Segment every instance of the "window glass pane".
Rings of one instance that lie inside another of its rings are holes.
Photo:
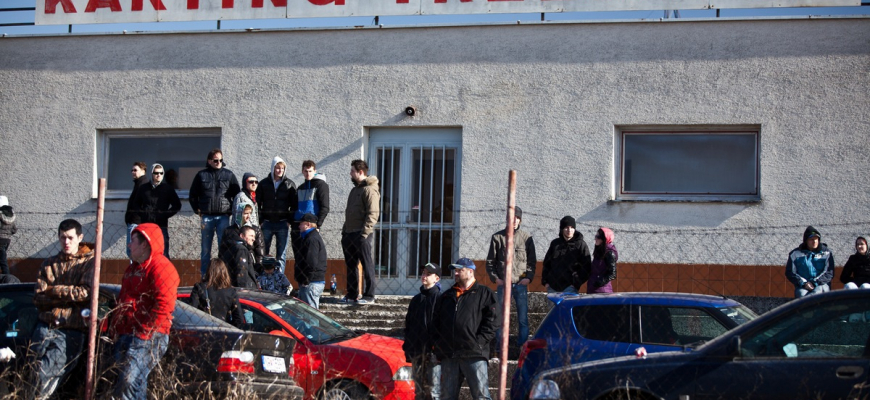
[[[757,194],[757,153],[756,149],[757,137],[755,132],[746,134],[699,133],[695,134],[669,134],[625,133],[623,137],[622,181],[622,192],[630,194],[695,194],[702,195],[717,194],[750,195]]]
[[[618,342],[630,342],[630,305],[602,305],[600,306],[576,307],[572,309],[574,320],[579,334],[584,337],[591,340]]]
[[[452,229],[446,229],[442,231],[437,229],[430,230],[426,229],[419,230],[415,229],[411,229],[411,256],[409,261],[408,276],[413,277],[419,276],[419,267],[431,262],[439,265],[442,270],[441,275],[446,276],[450,274],[449,270],[449,266],[452,262],[453,254],[454,233]]]
[[[867,347],[870,336],[870,303],[863,299],[854,299],[801,310],[772,324],[759,332],[748,336],[742,342],[742,357],[834,358],[857,358],[870,356],[870,351]]]
[[[376,273],[380,277],[396,277],[398,264],[398,249],[400,237],[400,231],[396,229],[377,229],[374,233],[374,260]]]
[[[170,184],[177,190],[189,190],[191,184],[196,173],[205,167],[206,156],[211,149],[220,147],[220,136],[162,136],[151,133],[142,137],[130,137],[129,133],[124,133],[125,137],[119,137],[109,134],[107,142],[109,159],[106,164],[107,168],[104,174],[107,178],[107,190],[132,190],[132,178],[130,172],[133,162],[140,161],[145,162],[149,173],[152,164],[159,163],[164,166],[165,174],[164,181]]]
[[[377,161],[376,163],[378,170],[370,173],[377,175],[379,180],[381,197],[381,203],[379,221],[381,223],[401,223],[399,216],[399,198],[401,178],[400,172],[401,160],[401,149],[397,148],[386,148],[382,147],[377,149]]]
[[[454,175],[455,149],[432,147],[414,148],[413,153],[412,190],[412,213],[410,222],[431,223],[453,223]]]

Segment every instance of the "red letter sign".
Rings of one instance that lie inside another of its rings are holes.
[[[61,4],[65,13],[76,13],[76,10],[71,0],[46,0],[45,7],[45,14],[54,14],[58,3],[62,3]]]
[[[122,11],[121,7],[118,0],[89,0],[88,4],[86,7],[85,12],[94,12],[98,8],[110,8],[114,12],[118,12]]]

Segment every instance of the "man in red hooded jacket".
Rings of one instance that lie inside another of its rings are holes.
[[[119,297],[115,328],[118,337],[114,348],[115,358],[121,368],[115,387],[113,397],[117,399],[146,399],[148,376],[166,351],[172,316],[177,296],[177,290],[180,280],[175,267],[163,254],[164,248],[162,231],[158,225],[151,223],[145,223],[137,226],[133,231],[130,246],[131,263],[124,273]]]

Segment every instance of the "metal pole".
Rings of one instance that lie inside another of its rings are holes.
[[[498,400],[506,400],[507,360],[508,353],[510,316],[512,268],[514,253],[514,232],[515,210],[516,178],[516,171],[512,169],[509,173],[508,198],[508,203],[506,219],[506,236],[507,240],[506,247],[505,275],[504,282],[502,315],[501,340],[500,349]]]
[[[91,290],[91,300],[89,320],[88,349],[86,376],[86,385],[85,400],[93,400],[95,386],[94,382],[95,374],[95,353],[98,331],[98,310],[99,290],[101,263],[104,207],[105,201],[106,179],[102,177],[99,181],[96,230],[96,245],[94,256],[94,278]]]

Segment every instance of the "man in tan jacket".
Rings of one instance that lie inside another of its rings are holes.
[[[39,270],[33,301],[39,312],[37,325],[33,334],[31,350],[35,358],[36,381],[35,386],[35,399],[48,399],[63,382],[76,365],[82,353],[86,338],[91,292],[94,276],[94,244],[82,242],[83,237],[81,224],[72,218],[61,222],[58,229],[58,237],[61,250],[58,254],[45,260]]]
[[[373,232],[380,213],[379,207],[380,197],[377,177],[368,175],[368,164],[362,160],[355,160],[351,162],[350,176],[355,186],[350,192],[345,213],[345,221],[342,231],[342,246],[347,269],[347,294],[340,302],[346,304],[372,304],[375,300],[375,269],[372,255],[373,247]],[[361,296],[358,288],[359,276],[357,266],[361,262],[364,276],[364,288]]]

